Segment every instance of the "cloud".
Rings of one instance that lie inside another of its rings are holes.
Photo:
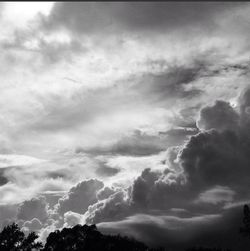
[[[129,215],[139,212],[147,212],[155,210],[161,210],[168,209],[186,204],[188,200],[187,194],[181,184],[184,181],[180,174],[174,172],[168,169],[161,171],[152,171],[149,169],[145,169],[140,176],[136,178],[131,186],[127,189],[120,188],[117,192],[113,193],[108,197],[90,206],[84,216],[87,223],[96,223],[113,220],[119,220]]]
[[[9,179],[5,177],[4,173],[4,169],[0,170],[0,186],[7,184],[9,180],[7,180]]]
[[[42,222],[44,222],[48,219],[49,215],[48,210],[48,205],[45,199],[45,197],[41,196],[37,198],[32,198],[31,200],[27,200],[22,203],[21,204],[18,208],[17,217],[17,219],[21,219],[27,221],[32,221],[35,217],[36,219]]]
[[[126,218],[120,221],[103,222],[97,225],[100,230],[105,233],[113,234],[118,232],[124,235],[132,236],[135,238],[153,246],[164,246],[171,250],[181,251],[186,248],[198,246],[229,248],[246,251],[249,249],[249,243],[247,239],[243,238],[239,240],[238,231],[239,225],[242,219],[242,207],[238,207],[233,209],[225,211],[221,214],[205,214],[197,216],[189,216],[184,217],[168,215],[169,216],[160,215],[137,214]]]
[[[235,192],[230,189],[231,188],[219,186],[215,186],[215,187],[208,190],[200,194],[198,200],[197,198],[197,203],[201,202],[204,203],[208,203],[215,204],[226,202],[232,202],[235,194]]]
[[[97,225],[102,231],[110,233],[119,232],[125,234],[129,236],[133,236],[138,239],[155,246],[163,245],[169,248],[173,248],[173,243],[176,249],[184,243],[182,242],[187,242],[193,239],[197,230],[203,228],[208,228],[220,218],[220,215],[206,215],[187,217],[168,216],[156,215],[141,214],[138,214],[128,217],[121,221],[101,223]],[[176,242],[178,239],[178,245]]]
[[[200,130],[204,130],[215,129],[218,131],[231,130],[236,130],[238,129],[239,119],[239,115],[229,103],[224,101],[216,101],[216,102],[213,106],[209,107],[210,106],[203,108],[200,112],[200,116],[197,122],[197,126]]]
[[[206,26],[206,30],[208,30],[215,25],[214,20],[217,14],[232,8],[236,8],[240,5],[235,4],[223,3],[212,4],[208,3],[193,3],[191,4],[181,3],[111,3],[106,4],[100,3],[56,3],[53,8],[48,18],[49,19],[44,19],[44,25],[48,28],[67,28],[73,32],[82,33],[87,33],[104,32],[108,33],[121,30],[126,31],[169,31],[180,28],[190,28],[193,26]]]
[[[107,221],[111,221],[111,214],[117,220],[136,213],[147,213],[156,211],[163,212],[167,209],[176,208],[181,208],[191,210],[191,212],[201,212],[220,211],[225,203],[232,203],[235,199],[239,200],[245,199],[249,196],[248,185],[249,168],[248,167],[249,160],[247,138],[242,139],[242,133],[245,133],[244,127],[235,126],[231,130],[232,123],[231,119],[222,120],[220,116],[216,113],[219,109],[219,114],[227,114],[229,110],[239,121],[242,115],[235,109],[231,107],[225,102],[216,102],[214,105],[209,107],[208,110],[215,110],[215,115],[210,122],[210,116],[205,112],[207,108],[202,108],[200,118],[204,127],[211,130],[203,130],[196,135],[190,137],[183,146],[169,148],[166,152],[164,164],[165,168],[156,170],[145,169],[133,182],[128,188],[111,195],[103,200],[89,207],[85,215],[87,222],[95,223]],[[203,204],[210,204],[211,206],[204,207]],[[208,125],[214,125],[212,130]]]
[[[197,89],[191,86],[190,85],[188,89],[188,85],[196,80],[201,77],[201,73],[204,69],[202,68],[205,66],[194,63],[194,65],[187,66],[183,65],[171,66],[166,71],[159,73],[149,73],[141,76],[136,87],[140,92],[144,93],[144,95],[148,95],[152,100],[157,99],[163,100],[164,99],[179,98],[186,99],[195,97],[201,94],[202,90]]]
[[[101,177],[113,176],[120,172],[120,170],[116,168],[111,167],[107,166],[105,163],[99,167],[96,171],[96,174]]]
[[[113,142],[105,146],[97,146],[90,148],[77,148],[75,152],[85,152],[94,154],[98,155],[99,154],[120,155],[131,156],[143,156],[156,154],[166,149],[167,140],[163,137],[156,135],[150,135],[139,130],[135,130],[131,134],[122,137],[115,142]]]
[[[108,221],[112,221],[117,220],[122,218],[132,212],[129,206],[128,199],[126,191],[120,190],[115,193],[110,195],[107,199],[101,200],[94,204],[89,206],[88,210],[84,215],[85,222],[89,224],[95,224],[99,222]]]
[[[57,211],[59,214],[63,214],[66,212],[71,211],[77,213],[82,213],[82,214],[87,210],[89,206],[97,202],[97,193],[100,189],[104,187],[104,183],[100,181],[95,179],[91,179],[89,180],[83,181],[79,183],[75,186],[71,188],[67,195],[60,199],[59,199],[57,207]]]
[[[30,232],[34,231],[36,232],[41,229],[43,225],[41,221],[39,219],[35,218],[33,218],[33,219],[29,221],[25,221],[21,230],[26,230],[24,231]]]
[[[98,191],[97,196],[98,200],[102,200],[107,198],[109,197],[117,191],[117,188],[115,187],[108,187],[106,186],[104,187]]]
[[[9,225],[7,224],[12,220],[13,222],[16,217],[17,213],[18,205],[0,205],[0,226],[2,229],[5,225]]]
[[[61,61],[65,61],[72,62],[72,55],[79,53],[80,54],[85,53],[87,50],[82,44],[79,40],[71,38],[65,33],[57,33],[49,35],[51,36],[46,36],[46,33],[42,36],[35,33],[29,33],[24,30],[15,33],[13,41],[7,40],[0,43],[1,47],[6,50],[10,53],[27,53],[37,57],[37,59],[41,59],[44,64],[50,64],[52,65]]]
[[[64,223],[65,221],[64,227],[72,227],[78,224],[83,224],[83,219],[82,215],[71,211],[67,211],[69,212],[64,213]]]

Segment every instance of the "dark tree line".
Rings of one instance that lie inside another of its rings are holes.
[[[0,234],[0,251],[32,251],[36,250],[43,251],[168,251],[164,248],[153,249],[149,248],[143,243],[129,237],[117,235],[104,235],[98,231],[95,225],[77,225],[71,228],[66,228],[50,233],[44,246],[43,247],[42,243],[37,241],[38,237],[36,233],[32,232],[26,236],[20,229],[17,224],[13,223],[12,225],[5,226]],[[243,225],[240,229],[240,233],[250,239],[250,208],[245,204],[243,211]],[[185,251],[230,251],[217,248],[193,247]]]

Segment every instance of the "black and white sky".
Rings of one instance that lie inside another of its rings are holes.
[[[16,220],[25,232],[37,231],[43,241],[51,231],[80,223],[96,224],[103,232],[127,234],[152,245],[166,245],[177,250],[186,244],[212,242],[216,244],[239,247],[238,238],[218,238],[218,234],[237,235],[242,204],[250,201],[249,177],[250,173],[250,44],[250,3],[243,2],[53,2],[1,2],[0,7],[0,162],[0,225],[4,225]]]

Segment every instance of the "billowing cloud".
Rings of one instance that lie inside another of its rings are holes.
[[[199,129],[204,130],[215,129],[219,131],[230,130],[236,130],[238,129],[239,119],[239,115],[229,103],[222,101],[216,101],[215,105],[211,107],[207,107],[203,108],[200,112],[200,117],[197,122],[197,125]]]
[[[65,213],[64,216],[65,227],[72,227],[78,224],[83,224],[83,219],[82,215],[71,211],[69,211]]]
[[[216,208],[218,209],[226,203],[231,203],[235,198],[240,199],[246,198],[249,194],[248,189],[249,159],[248,154],[248,146],[245,141],[242,141],[242,133],[245,133],[244,127],[235,126],[232,130],[232,126],[231,120],[221,120],[221,116],[215,116],[212,121],[213,129],[209,130],[211,125],[209,117],[203,109],[201,111],[200,120],[202,117],[204,129],[196,135],[190,137],[182,147],[176,147],[168,149],[166,156],[165,169],[155,170],[145,169],[140,176],[136,178],[131,186],[127,189],[114,194],[90,207],[85,215],[87,222],[95,222],[110,221],[110,215],[113,211],[113,217],[120,220],[126,216],[135,214],[137,212],[147,212],[160,211],[173,208],[187,208],[194,211],[199,210],[207,210],[201,208],[202,204],[220,205]],[[229,110],[239,122],[241,115],[237,110],[231,107],[226,103],[220,103],[216,102],[214,106],[209,107],[210,110],[218,111],[218,105],[221,114],[226,114]]]
[[[71,211],[77,213],[82,213],[82,214],[86,211],[89,206],[97,202],[97,193],[104,185],[101,181],[94,179],[90,179],[77,184],[76,186],[71,188],[67,195],[60,199],[59,199],[58,203],[57,210],[59,214],[63,214],[66,212]]]

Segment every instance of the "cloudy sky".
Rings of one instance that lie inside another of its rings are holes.
[[[44,241],[51,230],[81,223],[96,224],[103,232],[129,234],[151,245],[167,245],[175,250],[192,243],[212,243],[228,246],[233,245],[241,250],[247,248],[238,235],[242,205],[250,200],[249,180],[250,170],[250,88],[249,3],[185,3],[163,2],[159,3],[93,2],[72,3],[34,2],[1,2],[0,7],[0,97],[0,223],[2,227],[15,219],[24,231],[37,231]],[[225,238],[218,238],[218,233],[234,237],[230,243],[225,243]]]

